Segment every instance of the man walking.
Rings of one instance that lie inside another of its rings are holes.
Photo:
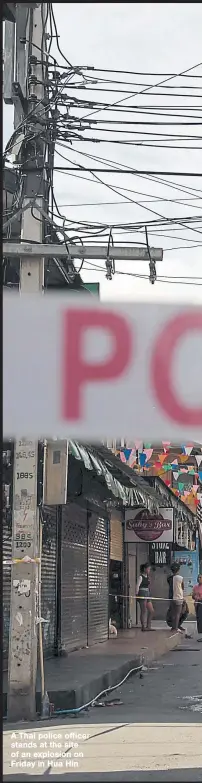
[[[182,611],[184,599],[184,585],[183,578],[180,574],[180,565],[176,564],[176,567],[173,574],[173,589],[172,612],[172,630],[177,631],[179,627],[181,615],[182,615]]]
[[[170,603],[169,608],[167,612],[166,619],[167,625],[172,629],[173,623],[173,618],[175,620],[175,607],[173,601],[173,582],[174,576],[179,570],[178,564],[175,561],[171,566],[171,575],[167,579],[169,587],[169,599]],[[181,613],[179,618],[178,627],[178,631],[183,631],[182,623],[185,622],[188,616],[189,612],[188,605],[184,599],[181,608]]]

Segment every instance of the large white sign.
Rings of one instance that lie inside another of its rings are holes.
[[[4,314],[3,321],[4,337],[3,380],[4,400],[4,436],[57,437],[61,438],[104,439],[119,437],[134,437],[154,441],[166,439],[182,442],[202,440],[202,310],[198,307],[177,306],[141,303],[125,303],[101,304],[95,301],[55,294],[35,295],[10,293],[4,294]]]
[[[130,508],[125,510],[125,542],[130,543],[157,542],[164,542],[171,543],[173,540],[173,509],[169,508],[161,508],[159,514],[151,514],[144,508]]]

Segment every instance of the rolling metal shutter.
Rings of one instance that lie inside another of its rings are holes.
[[[108,520],[101,518],[94,514],[89,516],[88,543],[88,646],[93,645],[95,643],[102,642],[108,639],[109,631],[109,575],[108,571],[109,565],[109,545]]]
[[[112,516],[110,522],[110,560],[114,560],[116,561],[123,562],[123,528],[121,519]]]
[[[42,556],[41,579],[42,583],[41,592],[41,605],[42,617],[49,622],[42,624],[43,634],[43,644],[44,654],[48,656],[53,654],[55,646],[56,612],[56,590],[57,568],[57,506],[43,506],[43,527],[42,550]]]
[[[87,512],[76,505],[72,504],[62,507],[62,541],[61,564],[61,645],[68,651],[72,651],[87,646],[87,567]]]
[[[10,613],[10,602],[11,580],[11,565],[7,564],[4,564],[8,559],[11,563],[12,549],[12,511],[9,509],[2,513],[3,520],[3,661],[4,669],[7,669],[8,662],[9,642]]]

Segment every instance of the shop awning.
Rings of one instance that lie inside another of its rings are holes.
[[[82,461],[86,469],[90,471],[96,471],[97,475],[104,478],[108,489],[117,500],[122,500],[124,506],[132,506],[143,505],[153,512],[158,512],[160,505],[158,495],[152,487],[148,486],[142,477],[135,473],[135,471],[128,466],[124,464],[106,447],[101,444],[82,444],[75,441],[69,441],[69,452],[73,455],[75,459]]]

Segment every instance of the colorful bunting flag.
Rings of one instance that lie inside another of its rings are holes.
[[[139,452],[139,461],[140,467],[144,467],[146,460],[146,454],[143,452]]]
[[[184,487],[184,483],[182,482],[178,482],[179,491],[182,493],[183,493]]]
[[[153,453],[153,448],[144,448],[143,452],[146,456],[146,461],[147,463],[150,459]]]
[[[131,454],[132,449],[124,449],[124,454],[126,459],[126,463],[127,462]]]
[[[162,445],[163,445],[165,451],[167,451],[169,447],[171,444],[171,443],[166,441],[162,441]]]
[[[143,447],[143,442],[140,440],[136,440],[135,443],[136,450],[140,450],[141,451]]]
[[[198,454],[196,456],[195,454],[195,458],[198,466],[199,467],[202,461],[202,454]]]
[[[166,453],[162,454],[159,454],[158,457],[159,461],[161,464],[162,465],[166,458],[167,457]]]
[[[134,463],[136,463],[136,451],[135,449],[131,449],[130,458],[129,456],[128,463],[130,467],[133,466]]]

